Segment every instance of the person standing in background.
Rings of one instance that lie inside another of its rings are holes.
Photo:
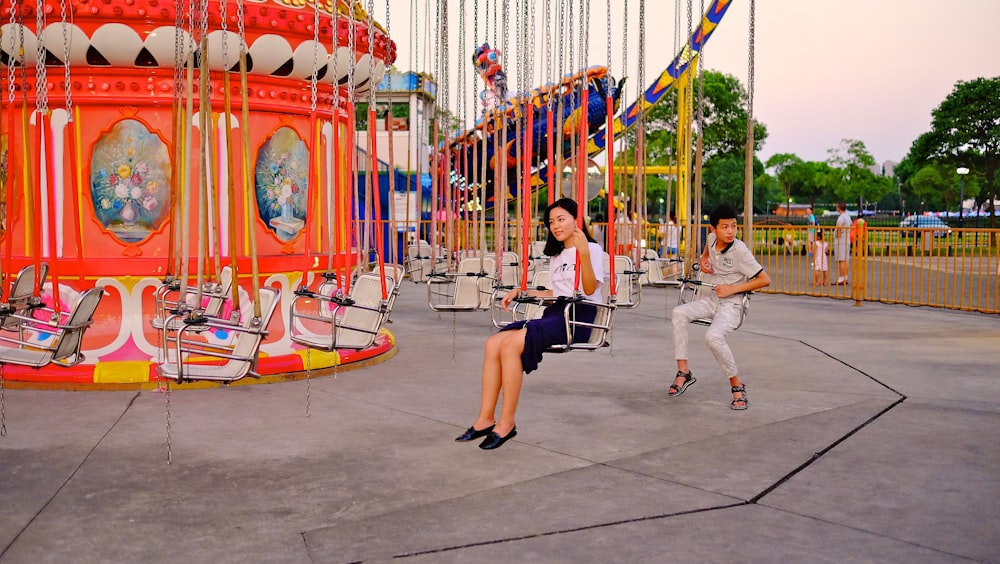
[[[850,235],[852,224],[850,217],[846,211],[846,204],[841,202],[836,205],[839,215],[836,224],[836,228],[834,240],[834,253],[838,266],[838,278],[834,285],[843,285],[848,284],[848,265],[850,250]]]

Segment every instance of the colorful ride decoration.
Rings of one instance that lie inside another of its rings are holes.
[[[515,165],[525,139],[532,139],[528,149],[532,171],[531,187],[546,185],[548,176],[548,114],[553,114],[552,140],[563,144],[562,151],[553,151],[566,162],[578,153],[576,144],[572,137],[579,134],[584,85],[587,91],[587,131],[586,152],[590,158],[606,150],[608,134],[606,95],[611,90],[613,102],[612,137],[617,140],[636,124],[641,116],[662,100],[679,79],[687,73],[729,8],[732,0],[712,0],[690,39],[662,73],[643,92],[639,99],[618,113],[624,78],[616,84],[606,67],[594,67],[564,78],[557,85],[549,85],[504,99],[494,85],[496,75],[506,79],[500,64],[500,54],[485,44],[476,49],[472,60],[488,88],[481,95],[484,102],[484,119],[473,128],[458,136],[439,152],[439,171],[444,171],[440,161],[447,160],[451,171],[451,184],[461,190],[479,183],[479,178],[473,178],[474,163],[482,163],[482,151],[486,153],[487,166],[481,174],[485,185],[485,202],[492,207],[501,168],[511,168]],[[515,121],[533,111],[533,125],[530,132],[521,131],[519,138]],[[515,173],[506,174],[508,194],[517,195],[520,181]],[[485,102],[499,96],[501,101],[488,108]],[[506,137],[496,140],[497,131],[506,130]],[[499,145],[501,158],[497,159],[495,154]]]
[[[255,234],[260,285],[280,287],[283,300],[261,351],[260,372],[278,374],[331,366],[349,360],[335,353],[306,352],[287,335],[287,307],[306,270],[311,285],[333,254],[337,265],[353,264],[349,199],[353,186],[347,164],[348,125],[347,96],[363,101],[396,57],[396,46],[358,1],[247,0],[243,2],[176,3],[159,0],[88,0],[29,2],[14,0],[3,8],[0,29],[0,261],[6,285],[21,267],[38,261],[48,263],[66,308],[86,289],[101,285],[108,291],[83,342],[84,363],[71,368],[50,366],[38,370],[4,366],[5,380],[81,384],[134,384],[155,381],[160,332],[151,327],[155,293],[176,256],[186,261],[193,287],[200,246],[208,253],[201,266],[209,279],[216,256],[226,265],[235,256],[243,311],[252,310],[250,233]],[[185,75],[184,61],[200,61],[207,45],[205,85],[211,107],[199,108],[200,67],[193,65],[193,96]],[[242,119],[240,47],[245,44],[248,122]],[[392,348],[391,335],[384,333],[372,350],[351,353],[354,358],[370,357]],[[202,167],[217,190],[204,198],[196,187]],[[181,224],[188,225],[188,248],[173,248],[172,243]],[[211,135],[201,136],[198,112],[210,110]],[[198,212],[208,212],[208,241],[199,233]],[[183,203],[189,213],[188,222],[178,222],[176,212]],[[244,175],[250,180],[253,198],[243,197]],[[241,138],[249,140],[249,163],[244,163]],[[186,102],[193,100],[193,114],[178,118]],[[335,209],[334,227],[326,219],[326,209]],[[235,226],[226,211],[233,205]]]

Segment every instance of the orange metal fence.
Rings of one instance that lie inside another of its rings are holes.
[[[847,284],[836,285],[839,265],[834,255],[836,229],[828,226],[816,227],[793,225],[754,225],[754,254],[772,278],[772,284],[762,292],[849,299],[860,305],[865,301],[919,305],[1000,314],[1000,230],[980,229],[906,229],[895,227],[868,227],[859,240],[851,242]],[[626,236],[621,225],[616,226],[617,253],[627,253],[639,246],[661,251],[665,230],[661,224],[651,223],[640,227],[627,227],[635,236]],[[816,260],[810,248],[817,231],[821,231],[827,244],[827,284],[815,283]],[[450,239],[461,247],[474,240],[477,247],[480,243],[476,230],[464,226],[459,228],[459,235]],[[521,228],[513,222],[507,230],[508,248],[517,251]],[[487,230],[485,245],[494,251],[495,230],[490,226]],[[544,238],[544,225],[532,223],[532,238]],[[595,225],[597,233],[607,233],[607,225]],[[706,224],[701,233],[708,233]]]

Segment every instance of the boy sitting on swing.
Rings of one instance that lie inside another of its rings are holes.
[[[688,325],[695,319],[711,318],[712,322],[706,333],[706,342],[730,382],[732,395],[731,410],[745,410],[749,406],[745,386],[738,375],[735,359],[725,339],[740,324],[742,312],[742,294],[766,287],[770,284],[770,278],[745,244],[737,238],[737,213],[733,207],[723,204],[715,208],[709,215],[711,231],[699,262],[704,282],[717,285],[711,292],[705,292],[699,299],[674,307],[672,319],[674,347],[678,370],[674,382],[668,390],[668,397],[680,396],[695,380],[687,366]]]

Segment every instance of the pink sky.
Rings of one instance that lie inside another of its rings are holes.
[[[826,160],[828,149],[838,146],[842,137],[862,140],[877,161],[902,159],[917,136],[930,128],[930,113],[950,93],[956,81],[1000,76],[1000,0],[758,0],[756,19],[756,60],[755,115],[768,126],[769,136],[760,155],[763,160],[775,153],[793,152],[805,160]],[[390,0],[390,34],[397,42],[399,54],[396,67],[407,70],[433,70],[433,54],[424,51],[433,38],[428,39],[425,12],[426,0]],[[732,74],[746,84],[749,0],[735,0],[705,49],[705,67]],[[646,84],[659,74],[674,55],[674,2],[646,0]],[[628,1],[628,46],[623,45],[624,0],[612,0],[612,73],[620,76],[623,57],[628,57],[628,103],[637,97],[638,29],[638,0]],[[591,65],[607,65],[607,2],[591,0],[588,60]],[[459,35],[458,0],[450,0],[449,25],[451,58],[468,57],[479,42],[472,36],[474,0],[467,0],[467,46],[462,47]],[[468,95],[470,113],[475,92],[471,86],[460,88],[456,61],[449,64],[453,108],[459,95]],[[410,34],[414,20],[409,7],[416,3],[421,53],[414,56]],[[511,38],[505,63],[514,84],[517,77],[515,42]],[[535,0],[537,26],[542,26],[544,0]],[[481,38],[486,19],[486,0],[479,0]],[[536,64],[532,85],[543,82],[541,64]],[[536,36],[534,53],[543,52],[541,29]],[[380,21],[385,19],[384,4],[375,15]],[[682,27],[686,33],[686,15],[682,15]]]

